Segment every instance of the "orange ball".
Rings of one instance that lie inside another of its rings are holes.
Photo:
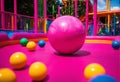
[[[0,69],[0,82],[16,82],[16,77],[15,73],[11,70],[7,68],[4,68]]]
[[[91,63],[93,64],[89,64],[88,67],[87,65],[84,71],[84,75],[86,79],[90,79],[96,76],[101,74],[105,74],[106,72],[103,66],[99,64],[95,63]]]
[[[47,69],[46,65],[41,62],[36,62],[32,64],[29,69],[29,74],[31,78],[35,81],[39,81],[44,80],[45,76],[46,78],[47,73]]]
[[[26,66],[27,60],[27,58],[25,54],[21,52],[17,52],[13,53],[10,57],[9,61],[13,68],[18,69],[20,69]]]
[[[28,50],[32,51],[36,49],[36,43],[33,41],[29,41],[26,46]]]

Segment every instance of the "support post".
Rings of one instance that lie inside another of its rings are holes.
[[[111,17],[109,13],[108,15],[108,31],[110,31],[110,22],[111,18],[110,20]]]
[[[88,0],[86,0],[86,35],[88,35],[88,18],[89,20],[88,13]]]
[[[58,5],[58,17],[60,17],[60,5]]]
[[[47,0],[44,0],[44,33],[48,32],[47,31],[46,22],[47,24]]]
[[[47,1],[48,0],[44,0],[44,18],[47,18],[47,3],[46,5]]]
[[[106,5],[108,13],[110,10],[110,0],[106,0]],[[108,26],[107,24],[108,28],[108,31],[110,31],[110,14],[108,14]]]
[[[75,0],[75,17],[77,17],[78,16],[77,9],[78,0]]]
[[[1,2],[0,6],[1,4],[1,19],[2,29],[5,29],[5,20],[4,7],[4,0],[0,0]]]
[[[116,14],[114,14],[114,22],[113,24],[114,30],[113,34],[115,37],[116,33]]]
[[[13,25],[14,23],[13,27],[14,26],[13,30],[17,30],[17,0],[14,0],[14,20]]]
[[[38,31],[38,0],[34,0],[34,33],[37,33]]]
[[[93,15],[94,19],[94,36],[96,36],[98,31],[97,26],[97,0],[94,0],[94,17]]]

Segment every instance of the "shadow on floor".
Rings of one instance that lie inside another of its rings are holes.
[[[13,69],[16,71],[25,70],[29,68],[29,65],[26,65],[26,66],[20,69]]]
[[[31,82],[47,82],[49,79],[49,75],[47,75],[45,79],[41,81],[34,81],[34,80]]]
[[[87,51],[83,50],[79,50],[78,52],[71,54],[61,54],[57,52],[54,52],[55,55],[61,56],[74,57],[78,57],[89,56],[91,53]]]

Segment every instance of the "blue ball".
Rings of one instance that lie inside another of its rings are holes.
[[[45,45],[45,41],[44,40],[40,40],[38,43],[38,44],[40,47],[44,47]]]
[[[115,49],[119,49],[120,47],[120,42],[116,40],[112,42],[112,47]]]
[[[99,75],[89,80],[91,81],[88,82],[118,82],[116,79],[108,75],[106,75],[102,74],[104,75]]]

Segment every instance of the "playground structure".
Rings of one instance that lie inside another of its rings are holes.
[[[99,35],[120,35],[120,20],[119,22],[120,18],[120,8],[118,5],[118,9],[114,9],[116,10],[112,9],[112,7],[111,6],[113,1],[112,0],[110,1],[111,0],[106,0],[105,7],[107,8],[101,11],[97,10],[99,11],[95,14],[97,14],[97,19],[96,17],[97,23],[97,25],[96,30],[97,28],[97,33],[99,33]],[[92,19],[94,14],[93,12],[91,13],[89,13],[89,18]],[[118,0],[117,0],[119,4],[120,4],[120,1]]]
[[[23,31],[28,32],[26,31],[37,33],[47,33],[47,31],[51,22],[57,17],[61,16],[62,15],[72,15],[79,18],[84,24],[86,29],[87,35],[120,35],[120,20],[119,22],[120,16],[120,9],[116,10],[111,10],[110,6],[111,4],[112,3],[108,0],[106,0],[106,10],[104,11],[97,11],[97,5],[98,0],[94,0],[94,1],[93,5],[90,0],[61,0],[63,1],[62,5],[58,2],[56,5],[52,5],[52,9],[51,13],[53,14],[49,14],[47,8],[48,10],[48,5],[47,5],[49,0],[41,0],[41,2],[40,2],[37,0],[33,0],[34,6],[34,16],[30,16],[22,15],[17,13],[17,0],[13,0],[14,6],[14,12],[9,12],[5,11],[5,9],[4,0],[0,0],[0,30],[2,31],[6,30],[4,31]],[[39,6],[38,1],[41,5],[42,3],[43,8],[40,9],[43,11],[38,11],[41,10],[37,7]],[[43,12],[43,16],[38,16],[38,13],[42,12]],[[84,6],[83,8],[81,5],[79,5],[80,1]],[[78,14],[82,12],[84,12],[83,15],[80,15]],[[82,10],[78,10],[81,8],[82,7]],[[57,4],[57,9],[56,11],[56,6]]]

